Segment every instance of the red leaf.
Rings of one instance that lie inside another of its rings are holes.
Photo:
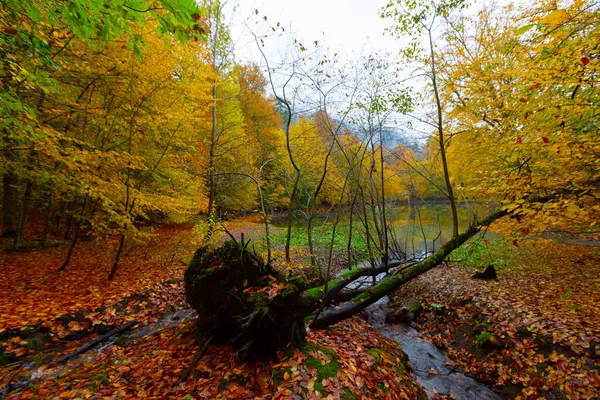
[[[548,137],[542,137],[543,142],[547,144],[548,142],[549,144],[549,140]]]
[[[200,15],[198,13],[194,13],[193,15],[192,13],[192,17],[195,21],[199,21],[200,19]]]
[[[523,143],[522,142],[522,138],[521,137],[517,137],[516,142],[519,144]]]
[[[18,34],[18,30],[12,27],[3,27],[3,32],[9,34],[13,35],[17,35]]]
[[[584,66],[585,65],[589,64],[590,60],[588,57],[583,57],[581,58],[581,62]]]

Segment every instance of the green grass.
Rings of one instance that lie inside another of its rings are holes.
[[[124,346],[128,341],[129,343],[130,338],[128,335],[122,334],[124,335],[120,335],[115,338],[114,343],[118,346]]]
[[[92,377],[90,380],[92,382],[98,382],[98,383],[103,385],[106,386],[110,384],[110,379],[109,379],[107,374],[106,373],[102,373]]]
[[[493,340],[493,335],[490,333],[486,331],[483,332],[477,336],[476,341],[476,346],[479,347],[480,347],[485,343]]]
[[[513,255],[515,247],[510,241],[502,238],[492,238],[490,239],[480,239],[468,242],[457,249],[451,254],[451,260],[462,264],[469,267],[482,268],[488,265],[492,264],[497,268],[510,267],[514,266],[515,261]]]
[[[316,251],[328,249],[330,245],[333,232],[333,223],[328,223],[322,225],[314,226],[312,231],[313,245]],[[338,224],[333,244],[333,251],[341,253],[346,253],[350,232],[348,221],[343,221]],[[361,229],[354,224],[352,231],[352,248],[355,257],[362,259],[368,257],[367,245]],[[291,246],[308,249],[308,241],[307,230],[305,226],[293,226],[290,241]],[[274,244],[284,245],[286,241],[286,228],[278,228],[272,236],[272,240]]]

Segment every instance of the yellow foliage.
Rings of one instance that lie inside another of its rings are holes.
[[[451,35],[441,61],[441,70],[446,84],[443,95],[448,108],[444,116],[453,136],[448,152],[452,176],[469,194],[477,197],[504,200],[519,216],[529,217],[518,223],[534,232],[570,226],[586,227],[599,217],[595,197],[598,193],[597,181],[600,176],[597,115],[600,102],[594,77],[600,72],[598,61],[591,53],[600,40],[600,34],[594,22],[598,14],[585,2],[575,2],[565,9],[546,11],[552,8],[552,2],[545,2],[529,9],[512,11],[507,8],[501,15],[483,11],[473,25],[458,33]],[[556,196],[540,204],[526,208],[518,199],[542,197],[552,193]],[[517,27],[532,26],[526,35]]]

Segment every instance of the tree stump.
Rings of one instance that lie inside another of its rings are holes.
[[[205,247],[198,249],[184,276],[187,302],[198,312],[197,328],[202,338],[213,337],[212,343],[218,345],[228,344],[236,349],[236,357],[240,362],[258,356],[275,356],[278,349],[291,343],[301,344],[306,336],[305,321],[308,311],[300,295],[306,288],[306,282],[303,278],[295,277],[287,279],[265,264],[254,254],[248,251],[245,247],[230,241],[219,248],[211,251]]]
[[[497,279],[497,276],[496,271],[494,265],[488,265],[484,271],[475,273],[472,277],[474,279],[490,280]]]

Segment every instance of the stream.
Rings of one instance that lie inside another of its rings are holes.
[[[457,368],[453,364],[442,352],[431,343],[420,336],[418,331],[408,326],[386,324],[385,320],[389,298],[386,296],[376,303],[367,308],[367,321],[383,335],[399,343],[409,359],[412,369],[412,375],[425,391],[430,400],[437,394],[451,396],[458,400],[501,400],[502,398],[485,385],[468,376]],[[194,310],[187,309],[167,313],[157,322],[136,329],[129,334],[131,339],[138,339],[149,335],[157,331],[177,325],[197,316]],[[23,368],[33,370],[29,378],[12,386],[9,390],[14,390],[40,379],[46,379],[64,372],[65,365],[48,368],[44,366],[36,368],[31,364]],[[91,361],[96,357],[98,352],[111,345],[115,338],[113,338],[97,348],[77,358],[68,368]],[[354,283],[358,285],[367,283],[358,281]]]
[[[422,338],[417,330],[408,326],[396,324],[386,324],[387,306],[390,298],[386,296],[374,304],[366,308],[367,320],[377,331],[401,345],[403,351],[408,357],[413,370],[411,373],[419,385],[423,387],[429,399],[433,398],[436,394],[450,396],[458,400],[499,400],[503,398],[485,385],[469,376],[455,366],[448,357],[430,342]],[[348,289],[355,289],[372,285],[372,277],[362,277],[347,285]],[[379,281],[385,278],[387,274],[383,273],[376,277],[374,281]]]
[[[65,364],[57,365],[52,363],[42,365],[37,367],[34,362],[30,362],[21,368],[26,371],[32,371],[28,377],[7,387],[4,391],[0,391],[0,400],[4,396],[11,392],[24,387],[33,382],[62,374],[67,368],[74,369],[78,366],[95,360],[98,354],[108,347],[114,344],[116,337],[111,337],[96,347],[75,358],[68,366]],[[138,328],[128,332],[130,340],[142,338],[150,335],[160,330],[176,326],[198,316],[195,310],[189,308],[167,312],[157,321],[151,324],[142,326]]]
[[[403,351],[408,357],[413,370],[411,373],[419,385],[423,387],[430,400],[437,394],[451,396],[458,400],[502,400],[500,396],[485,385],[468,376],[462,371],[454,366],[450,359],[431,343],[421,337],[418,331],[411,327],[403,325],[385,324],[386,306],[390,299],[386,296],[376,303],[367,308],[368,317],[367,321],[382,334],[400,344]]]

